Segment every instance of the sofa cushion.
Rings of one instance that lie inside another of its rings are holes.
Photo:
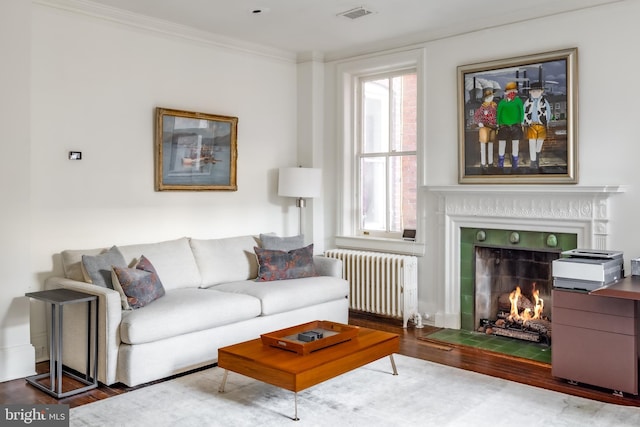
[[[202,286],[206,287],[224,282],[252,279],[257,277],[258,265],[253,248],[259,243],[254,236],[241,236],[237,237],[216,239],[191,239],[190,244],[202,278]]]
[[[296,249],[304,247],[304,235],[300,235],[287,237],[280,237],[274,234],[260,234],[261,247],[264,249],[284,251],[287,252]]]
[[[134,268],[122,268],[115,266],[112,267],[112,280],[114,287],[121,295],[122,308],[126,310],[140,308],[148,304],[165,295],[165,291],[155,269],[149,260],[142,255],[140,260]]]
[[[260,315],[260,301],[254,297],[248,295],[220,292],[216,290],[196,288],[179,289],[167,290],[165,296],[142,308],[135,310],[123,311],[120,327],[120,335],[123,342],[129,344],[138,344],[155,341],[189,333],[204,330],[253,318]]]
[[[81,282],[85,281],[85,272],[83,272],[82,261],[82,256],[85,255],[93,256],[101,254],[109,248],[94,248],[96,249],[76,250],[65,250],[61,252],[61,260],[65,278]]]
[[[258,259],[259,268],[257,281],[263,282],[268,281],[293,279],[297,278],[312,277],[317,275],[315,269],[313,259],[313,244],[306,247],[292,250],[287,252],[283,251],[265,249],[253,247]]]
[[[122,253],[128,265],[133,265],[137,259],[143,255],[152,261],[158,276],[162,282],[165,290],[200,286],[201,282],[201,277],[192,252],[190,246],[188,238],[181,238],[176,240],[164,241],[155,243],[139,244],[118,247]]]
[[[261,300],[261,312],[263,316],[275,314],[348,297],[349,291],[349,286],[347,281],[338,277],[317,276],[299,279],[282,280],[266,283],[258,283],[254,281],[242,281],[226,283],[215,286],[208,289],[232,293],[250,295]]]
[[[82,255],[83,274],[86,273],[86,277],[84,277],[84,281],[103,287],[113,289],[113,286],[111,278],[111,266],[128,267],[122,254],[115,245],[108,250],[97,255]]]

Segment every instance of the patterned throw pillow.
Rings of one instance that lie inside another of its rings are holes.
[[[259,267],[258,276],[256,281],[272,281],[317,276],[313,260],[313,243],[306,247],[285,252],[285,251],[272,250],[254,247],[258,259]]]
[[[165,295],[165,291],[155,269],[149,260],[142,255],[135,268],[123,268],[116,266],[112,266],[112,276],[114,288],[121,293],[122,309],[135,309],[140,308]]]

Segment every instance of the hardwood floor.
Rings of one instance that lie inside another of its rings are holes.
[[[535,361],[497,353],[477,348],[449,344],[436,341],[429,341],[428,334],[438,329],[426,326],[422,329],[407,328],[403,329],[399,326],[389,325],[378,321],[352,317],[350,324],[393,332],[400,335],[400,353],[406,355],[458,368],[464,369],[529,385],[604,402],[630,406],[640,407],[640,397],[626,394],[622,397],[613,394],[610,390],[584,385],[573,385],[564,380],[553,377],[551,373],[551,365]]]
[[[437,329],[428,326],[423,329],[408,328],[404,329],[399,324],[366,316],[351,315],[350,324],[392,332],[400,335],[400,354],[405,355],[530,385],[599,401],[623,405],[640,407],[640,397],[628,395],[622,397],[614,395],[611,391],[582,385],[572,385],[551,375],[551,366],[547,364],[500,354],[470,347],[453,345],[429,340],[427,335]],[[96,389],[58,400],[28,384],[23,379],[0,383],[0,402],[4,404],[46,404],[61,403],[75,407],[124,393],[159,382],[154,382],[135,387],[129,387],[119,384],[108,386],[101,385]],[[39,372],[48,370],[48,363],[41,363],[36,367]],[[71,381],[65,383],[63,389],[74,386]]]

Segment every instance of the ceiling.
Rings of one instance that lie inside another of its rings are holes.
[[[99,4],[208,32],[218,36],[267,47],[299,55],[313,53],[335,58],[346,55],[402,46],[501,25],[626,0],[482,0],[365,0],[361,3],[357,0],[92,0]],[[356,19],[347,18],[339,14],[360,7],[372,12]]]

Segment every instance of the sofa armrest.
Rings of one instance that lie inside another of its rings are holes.
[[[117,291],[87,283],[59,277],[50,277],[45,280],[45,289],[68,289],[87,293],[98,296],[98,381],[108,385],[116,382],[116,374],[118,351],[121,340],[119,330],[122,317],[121,298]],[[65,307],[63,335],[64,363],[79,371],[84,372],[86,349],[86,308],[78,304],[73,304]]]
[[[314,255],[314,263],[317,274],[321,276],[331,276],[335,277],[342,278],[342,260],[336,258],[332,258],[326,257],[322,255]]]

